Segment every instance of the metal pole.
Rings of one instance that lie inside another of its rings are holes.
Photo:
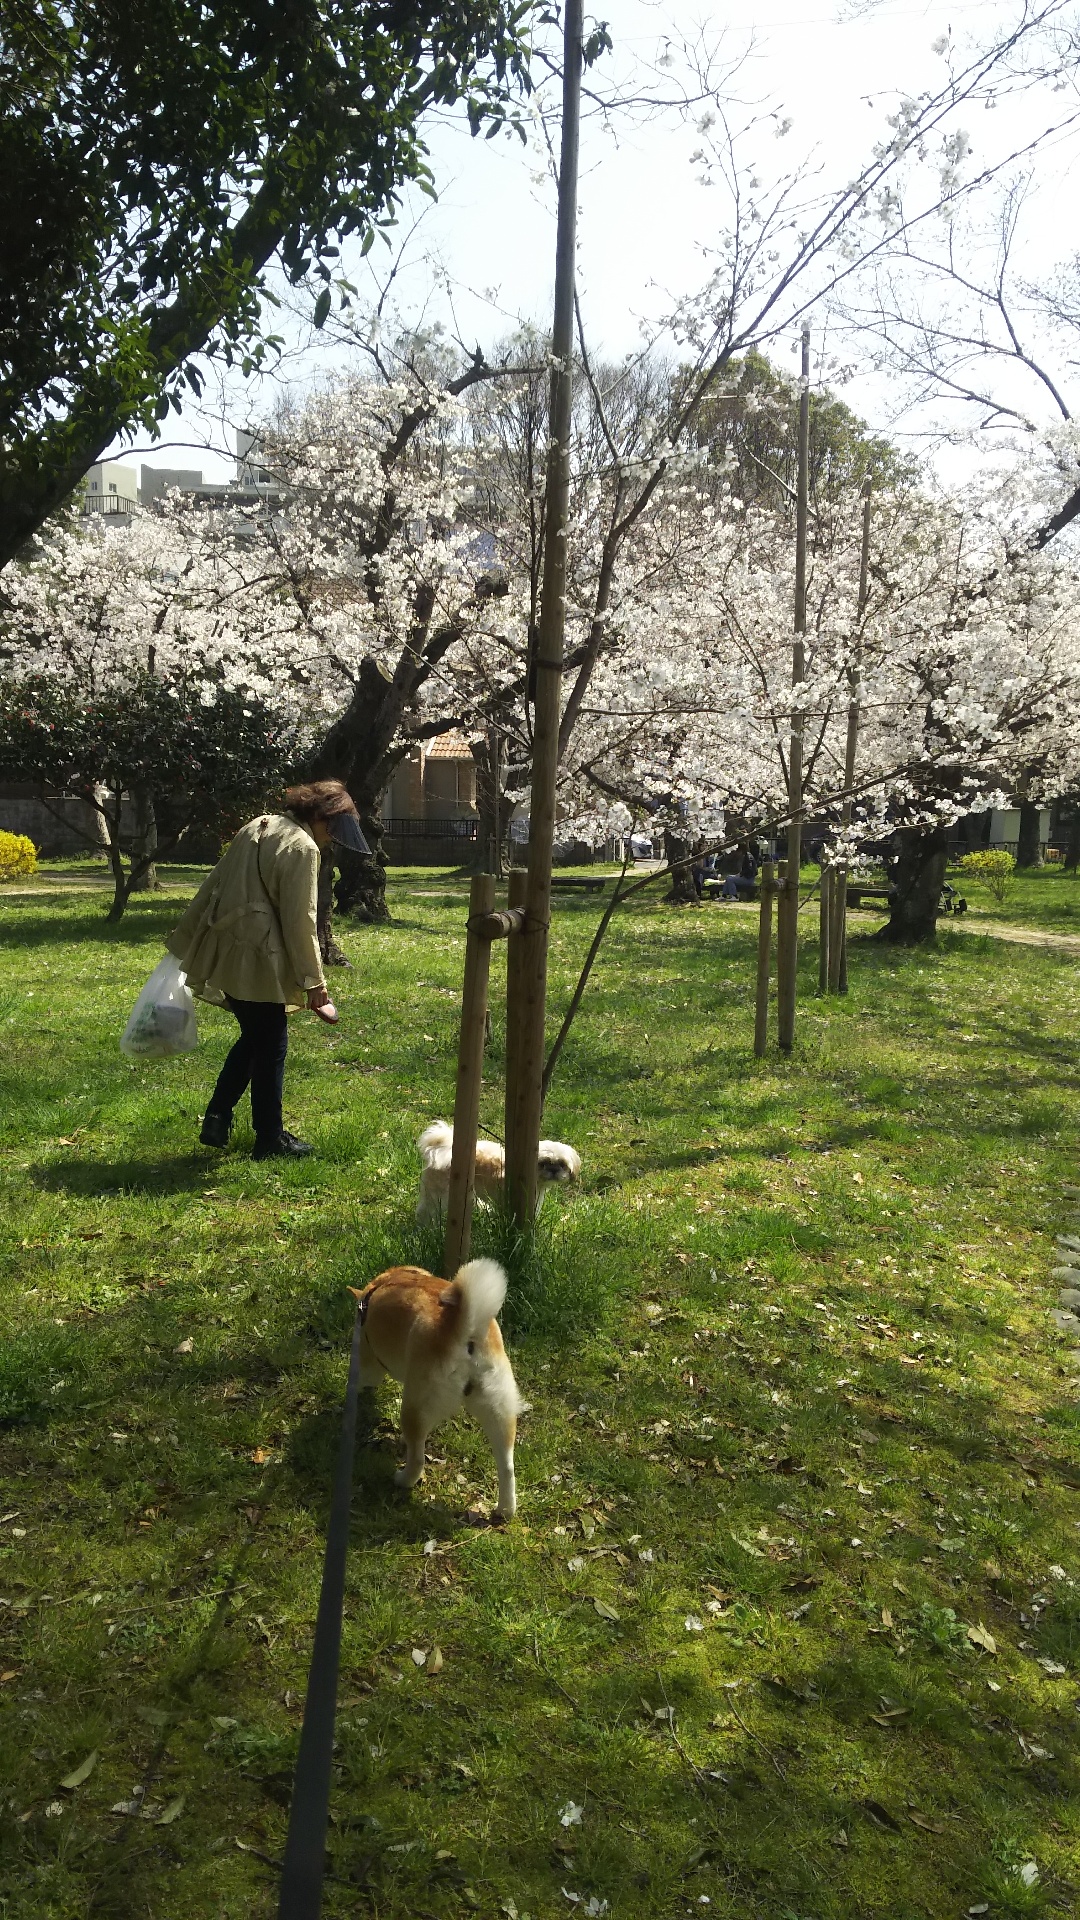
[[[799,412],[796,511],[796,553],[791,727],[789,750],[789,823],[787,839],[788,875],[778,927],[777,975],[778,979],[778,1043],[782,1051],[790,1052],[794,1043],[803,792],[803,717],[799,693],[805,677],[806,588],[808,505],[810,334],[808,325],[802,330],[801,379]]]
[[[773,897],[775,890],[773,861],[765,860],[762,866],[761,894],[758,937],[754,1045],[754,1057],[764,1057],[767,1047],[768,1001],[770,978]]]
[[[519,1224],[532,1220],[535,1210],[545,1048],[546,978],[564,644],[569,497],[577,195],[583,17],[582,0],[567,0],[564,17],[563,95],[548,454],[545,497],[546,517],[541,606],[534,655],[533,769],[530,808],[526,932],[521,936],[519,1053],[515,1065],[516,1084],[507,1093],[515,1099],[517,1120],[512,1144],[507,1140],[507,1189],[509,1202]]]
[[[479,917],[493,912],[496,884],[493,874],[473,875],[470,886],[470,912],[465,961],[454,1116],[454,1130],[444,1243],[443,1273],[449,1280],[469,1255],[474,1194],[475,1161],[483,1067],[491,938],[476,925]]]

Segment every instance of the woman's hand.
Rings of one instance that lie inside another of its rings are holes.
[[[338,1011],[330,998],[326,986],[308,990],[307,997],[308,1008],[327,1024],[337,1024],[339,1017]]]

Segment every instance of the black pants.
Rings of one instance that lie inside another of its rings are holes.
[[[284,1073],[287,1048],[287,1018],[284,1003],[239,1000],[226,996],[227,1004],[239,1023],[241,1034],[227,1055],[208,1108],[208,1113],[229,1118],[250,1083],[253,1127],[258,1141],[276,1140],[283,1128],[282,1104]]]

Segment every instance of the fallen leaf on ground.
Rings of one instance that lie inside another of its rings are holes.
[[[584,1810],[583,1805],[568,1801],[559,1812],[560,1824],[565,1828],[581,1824]]]
[[[619,1622],[620,1614],[606,1602],[598,1598],[594,1598],[593,1603],[595,1610],[600,1617],[611,1622]]]
[[[91,1752],[78,1768],[61,1780],[60,1784],[62,1788],[71,1790],[80,1786],[88,1779],[96,1764],[99,1756],[96,1750]]]
[[[898,1833],[902,1831],[901,1824],[889,1810],[880,1803],[872,1799],[863,1800],[864,1809],[875,1823],[891,1831]]]
[[[981,1622],[977,1625],[967,1627],[967,1638],[970,1643],[983,1649],[991,1655],[995,1655],[997,1651],[995,1638]]]
[[[180,1816],[184,1809],[187,1796],[181,1795],[169,1803],[155,1821],[158,1826],[166,1826],[171,1824]]]
[[[193,1350],[193,1338],[189,1337],[182,1341],[175,1347],[174,1352],[179,1355],[186,1354],[190,1354]]]
[[[411,1657],[413,1662],[417,1668],[423,1668],[427,1662],[428,1654],[426,1650],[416,1648],[411,1649]]]
[[[932,1833],[941,1834],[947,1830],[942,1824],[935,1822],[916,1812],[909,1810],[909,1820],[920,1829]]]
[[[444,1657],[440,1648],[436,1645],[429,1656],[426,1669],[429,1674],[437,1674],[443,1670],[444,1662]]]

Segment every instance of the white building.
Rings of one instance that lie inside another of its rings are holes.
[[[139,502],[139,488],[134,470],[118,462],[96,463],[89,469],[84,482],[83,513],[130,514]]]
[[[204,479],[202,470],[142,465],[138,479],[134,469],[117,462],[99,463],[89,470],[83,487],[82,513],[98,512],[127,518],[137,506],[149,507],[169,489],[176,489],[203,505],[252,505],[262,501],[275,506],[281,495],[281,486],[271,471],[261,464],[261,450],[256,436],[248,430],[236,430],[236,479],[219,481]]]

